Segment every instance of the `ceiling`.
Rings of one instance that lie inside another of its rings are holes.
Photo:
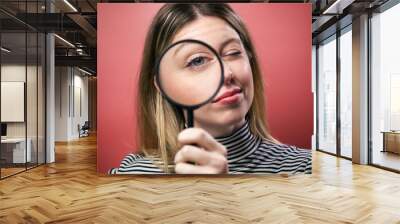
[[[38,45],[41,50],[43,44],[37,44],[36,41],[31,39],[36,38],[37,32],[53,32],[59,35],[55,39],[56,66],[78,66],[91,72],[96,74],[96,46],[97,38],[96,34],[97,20],[96,13],[97,0],[47,0],[47,6],[45,0],[27,0],[0,0],[0,17],[2,36],[2,45],[13,51],[5,55],[2,51],[2,59],[17,63],[19,60],[23,60],[25,54],[28,59],[35,57]],[[28,34],[25,41],[25,33],[26,29]],[[70,44],[68,44],[61,39],[67,40]],[[29,33],[35,33],[35,35]]]
[[[0,0],[0,15],[1,29],[3,33],[2,38],[6,38],[1,43],[7,43],[22,54],[25,49],[17,46],[25,46],[24,32],[27,27],[29,31],[50,32],[55,32],[60,38],[55,38],[56,50],[56,65],[60,65],[79,66],[95,72],[96,71],[97,15],[97,3],[141,2],[168,2],[155,0],[151,1],[147,0],[138,1],[128,0],[47,0],[47,8],[46,5],[46,0],[36,0],[32,1],[18,0]],[[335,0],[262,0],[238,1],[232,0],[228,2],[257,2],[282,3],[311,3],[313,15],[311,22],[313,26],[313,40],[316,41],[331,27],[339,20],[347,16],[353,16],[368,9],[375,8],[388,0],[340,0],[339,4],[335,4]],[[36,47],[35,43],[29,43],[27,49],[28,53],[33,52]],[[210,2],[227,2],[224,0],[213,0]],[[171,2],[188,2],[185,0],[176,0]],[[329,13],[322,13],[330,8]],[[61,39],[67,40],[70,44],[67,43]],[[206,0],[200,2],[207,2]]]

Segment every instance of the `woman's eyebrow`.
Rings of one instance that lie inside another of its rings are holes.
[[[240,44],[241,44],[241,40],[235,37],[231,37],[233,38],[230,38],[226,40],[221,44],[220,49],[221,50],[229,44],[233,42]]]

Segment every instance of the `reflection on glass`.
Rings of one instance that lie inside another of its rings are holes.
[[[1,118],[2,140],[0,146],[0,178],[4,178],[11,175],[45,162],[45,62],[45,35],[39,31],[27,26],[0,12],[0,17],[8,23],[3,23],[0,31],[1,39],[0,43],[2,48],[0,61],[1,69]],[[32,13],[45,13],[45,0],[39,1],[0,1],[0,5],[14,10],[22,16],[25,12]]]
[[[6,130],[2,138],[1,143],[2,178],[25,170],[26,162],[29,162],[31,157],[31,152],[29,147],[26,143],[26,130],[25,109],[26,74],[26,37],[25,33],[22,32],[18,33],[1,33],[1,44],[3,48],[6,47],[10,51],[1,51],[1,62],[1,122]]]
[[[396,74],[391,74],[390,89],[390,130],[400,130],[400,73]]]
[[[400,66],[398,52],[400,52],[400,33],[398,28],[398,24],[400,20],[400,4],[399,4],[382,13],[374,15],[371,21],[372,25],[372,82],[372,97],[371,102],[372,130],[372,163],[393,169],[400,170],[400,92]]]
[[[327,152],[336,153],[336,42],[335,37],[332,37],[331,40],[319,46],[318,51],[318,112],[319,117],[318,144],[318,148]]]
[[[341,131],[341,145],[340,149],[341,151],[341,155],[350,158],[352,157],[352,34],[350,29],[349,31],[341,35],[340,40],[340,109]]]

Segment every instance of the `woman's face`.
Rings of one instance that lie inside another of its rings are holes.
[[[245,116],[249,110],[252,102],[254,93],[252,72],[248,56],[238,34],[230,25],[220,18],[207,16],[201,16],[193,22],[187,24],[175,34],[171,43],[185,39],[194,39],[202,41],[208,44],[216,50],[223,61],[225,77],[223,85],[218,93],[211,102],[194,111],[194,126],[202,128],[215,137],[227,135],[240,126],[245,122]],[[207,91],[207,86],[204,86],[204,91]]]

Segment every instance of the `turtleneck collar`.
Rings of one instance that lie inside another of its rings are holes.
[[[218,142],[222,144],[227,148],[228,154],[228,163],[236,162],[246,157],[254,152],[258,147],[261,142],[261,139],[251,133],[248,120],[246,118],[246,122],[241,127],[234,131],[229,135],[215,138]]]

